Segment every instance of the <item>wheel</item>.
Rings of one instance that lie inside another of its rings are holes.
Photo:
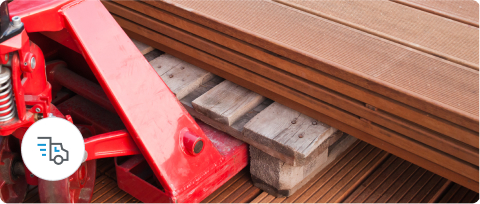
[[[25,178],[24,167],[23,163],[21,159],[20,150],[20,146],[18,140],[12,136],[0,136],[0,197],[3,202],[8,203],[18,203],[23,201],[26,195],[28,185]]]
[[[59,155],[58,155],[54,157],[54,163],[57,165],[61,165],[63,162],[63,157]]]
[[[39,178],[39,183],[38,187],[39,191],[40,201],[44,203],[89,203],[92,197],[95,180],[96,164],[96,160],[92,160],[83,163],[77,171],[71,176],[65,179],[58,181],[46,181]]]

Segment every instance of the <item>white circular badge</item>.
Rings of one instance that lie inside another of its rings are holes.
[[[40,120],[31,125],[26,132],[23,138],[21,146],[21,154],[25,165],[34,175],[44,180],[52,181],[56,181],[64,179],[72,175],[80,166],[84,159],[85,147],[83,138],[80,132],[75,125],[64,119],[52,116]]]

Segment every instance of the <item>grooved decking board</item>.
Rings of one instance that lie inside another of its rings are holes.
[[[394,131],[405,135],[406,136],[425,144],[429,144],[430,146],[459,158],[470,162],[476,165],[478,164],[478,150],[462,147],[458,148],[460,144],[441,136],[439,138],[417,128],[408,127],[404,124],[393,124],[397,128],[392,128],[392,123],[397,123],[393,117],[383,115],[384,118],[375,118],[367,117],[367,120],[371,120],[373,122],[390,128]],[[400,113],[404,113],[410,117],[415,119],[415,122],[424,123],[423,125],[428,124],[436,126],[441,128],[445,131],[450,132],[449,136],[456,138],[460,136],[468,137],[474,140],[478,139],[478,135],[467,132],[464,134],[458,134],[462,131],[446,124],[441,124],[437,121],[428,121],[433,118],[431,116],[423,117],[417,115],[413,117],[409,111],[400,107],[390,107],[390,104],[382,107],[383,108],[388,107],[392,110],[395,110]],[[310,85],[294,78],[290,79],[286,79],[280,80],[281,83],[285,83],[291,86],[297,86],[294,88],[300,91],[311,90],[311,92],[305,94],[316,95],[320,100],[324,100],[330,97],[320,96],[318,95],[328,94],[317,89],[312,91]],[[159,32],[166,31],[168,35],[174,38],[178,37],[182,41],[189,37],[177,33],[171,34],[168,27],[164,27],[160,24],[155,24],[153,20],[147,19],[145,20],[140,17],[136,18],[131,16],[127,18],[133,18],[138,23],[142,23],[146,22],[145,26],[150,26],[150,29],[155,29]],[[332,99],[326,103],[337,105],[340,104],[339,107],[345,110],[352,111],[354,115],[364,116],[364,114],[372,114],[372,112],[362,113],[358,113],[364,111],[365,107],[349,107],[342,106],[341,99]],[[196,46],[201,49],[203,48],[212,53],[225,53],[225,50],[215,51],[215,48],[205,48],[205,44]],[[243,65],[252,71],[256,72],[264,67],[259,67]],[[276,73],[266,70],[263,75],[269,77]],[[359,95],[363,95],[362,90],[352,91],[349,93],[358,93]],[[242,63],[249,60],[247,59],[241,59],[237,62]],[[337,120],[345,120],[349,117],[341,117]],[[125,12],[119,12],[123,15],[126,15],[127,10],[122,10]],[[271,88],[273,85],[262,85],[267,88]],[[129,3],[121,0],[120,4],[129,4]],[[479,144],[475,141],[468,144],[477,145]],[[183,28],[184,29],[189,28],[194,25],[188,24],[190,25]],[[147,5],[145,9],[142,6],[142,11],[149,9]],[[150,35],[150,38],[155,39],[159,38]],[[317,108],[322,106],[317,104],[313,106]],[[386,114],[383,111],[380,113],[375,112],[375,114]],[[222,69],[228,67],[221,64]],[[312,74],[307,73],[303,75],[311,76]],[[169,19],[163,16],[159,19]],[[129,28],[135,30],[142,30],[137,28]],[[243,75],[246,79],[252,77]],[[259,83],[257,79],[252,83]],[[192,43],[192,41],[186,40],[187,43]],[[403,123],[406,121],[398,121],[398,123]],[[478,128],[478,122],[474,125]],[[138,3],[135,5],[142,5],[142,3]],[[196,55],[199,58],[205,57]],[[217,35],[213,39],[219,38]],[[365,98],[376,97],[370,95],[371,96]],[[105,5],[112,9],[108,4]],[[189,30],[194,33],[195,30]],[[240,46],[241,45],[235,44],[235,46]],[[378,99],[373,99],[371,100],[375,101]],[[212,35],[206,35],[207,37]],[[330,109],[326,111],[332,111]],[[155,12],[156,14],[160,12]],[[379,104],[384,104],[383,102]]]
[[[421,202],[426,202],[435,197],[439,197],[434,201],[457,202],[461,201],[468,202],[475,202],[478,198],[478,194],[456,184],[452,187],[442,188],[444,184],[449,184],[446,179],[432,173],[409,162],[387,153],[371,146],[362,141],[358,141],[341,156],[319,173],[306,185],[293,195],[287,198],[275,198],[267,193],[261,193],[251,202],[260,203],[264,202],[279,203],[306,203],[314,202],[318,203],[347,202],[354,202],[358,203],[363,202],[372,203],[399,202],[403,203],[410,202],[416,203]]]
[[[419,9],[441,16],[455,20],[461,22],[474,26],[479,27],[479,5],[476,1],[472,0],[444,0],[440,1],[436,0],[395,0],[395,2],[401,3]]]
[[[303,165],[307,157],[312,158],[320,154],[339,138],[334,136],[337,129],[313,119],[294,110],[275,102],[269,106],[249,121],[244,127],[243,134],[247,137],[286,155],[294,159],[286,161],[282,158],[278,158],[294,166]]]
[[[117,16],[114,16],[118,22],[122,25],[128,34],[137,38],[154,46],[190,62],[211,72],[226,78],[231,81],[246,87],[252,90],[256,90],[263,95],[285,104],[298,110],[305,114],[315,118],[320,118],[328,124],[332,124],[342,130],[361,139],[365,140],[401,157],[406,159],[431,170],[441,175],[449,178],[465,185],[472,189],[478,189],[476,181],[469,180],[455,172],[448,169],[455,167],[455,165],[441,166],[423,158],[423,156],[432,156],[428,154],[424,154],[414,155],[408,151],[419,151],[411,146],[400,149],[395,142],[389,143],[381,140],[344,123],[311,109],[313,107],[308,107],[276,93],[277,90],[272,90],[272,88],[278,88],[270,82],[249,73],[244,73],[241,69],[218,58],[212,57],[198,51],[193,48],[174,40],[165,37],[152,31],[136,25]],[[247,74],[248,77],[241,77],[237,75],[233,75],[223,71],[224,67],[239,72],[236,74]],[[249,83],[249,80],[259,80],[263,86]],[[405,141],[403,137],[394,140],[396,141],[401,140]],[[146,38],[143,34],[148,34],[151,38]],[[282,90],[290,90],[282,86]],[[369,123],[364,123],[363,125],[370,126]],[[141,35],[135,32],[143,33]],[[379,126],[371,126],[375,128]],[[386,139],[391,140],[391,137]]]
[[[433,55],[444,57],[450,60],[463,65],[468,66],[478,67],[479,55],[478,50],[479,40],[479,31],[477,27],[471,26],[400,4],[390,1],[358,1],[354,0],[340,1],[320,1],[298,0],[275,0],[277,2],[300,9],[304,11],[369,33]]]
[[[209,80],[215,76],[213,74],[188,63],[187,63],[167,54],[164,54],[149,62],[152,66],[174,94],[175,94],[178,99],[181,99],[187,95],[199,86]]]
[[[134,39],[131,39],[132,41],[142,54],[144,55],[153,50],[154,50],[154,48],[150,46],[138,41]]]
[[[224,81],[219,84],[196,99],[192,103],[195,110],[219,122],[230,126],[235,122],[243,115],[261,103],[265,98],[258,94],[242,87],[229,81]]]
[[[478,71],[454,64],[436,57],[391,42],[313,15],[307,15],[303,12],[271,1],[257,1],[253,2],[237,1],[232,2],[222,1],[210,1],[206,2],[192,1],[165,2],[151,1],[144,2],[176,14],[229,35],[317,69],[393,99],[407,104],[443,118],[457,122],[464,123],[451,118],[457,116],[478,122]]]

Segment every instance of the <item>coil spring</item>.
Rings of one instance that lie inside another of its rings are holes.
[[[11,78],[11,74],[9,69],[3,68],[2,70],[1,68],[0,79],[0,122],[8,121],[15,117],[15,112],[16,112],[13,94],[12,87]]]

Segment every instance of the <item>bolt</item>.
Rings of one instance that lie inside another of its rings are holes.
[[[27,62],[24,62],[24,66],[27,66]]]
[[[14,16],[12,19],[13,26],[18,28],[18,27],[22,26],[23,22],[22,24],[21,19],[19,16]]]
[[[173,76],[175,75],[171,74],[170,73],[169,78],[173,78]]]
[[[30,63],[32,69],[34,69],[36,66],[36,61],[34,57],[32,57]]]
[[[296,122],[296,119],[295,119],[291,121],[292,124],[296,124],[297,120]]]
[[[303,138],[303,134],[301,134],[297,136],[300,138]]]
[[[41,110],[40,108],[36,108],[35,110],[38,114]]]
[[[30,177],[33,178],[35,176],[32,174],[30,174]]]
[[[317,121],[313,120],[315,121],[312,121],[312,125],[317,125]]]

